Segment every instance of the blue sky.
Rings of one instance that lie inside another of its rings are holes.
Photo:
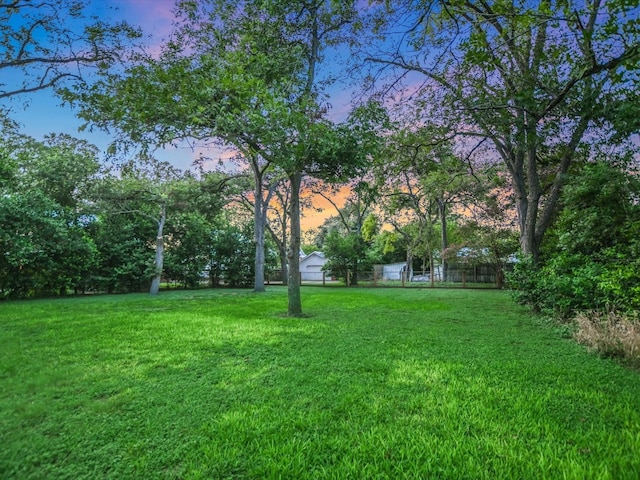
[[[41,140],[47,133],[66,133],[91,142],[104,151],[113,139],[101,131],[77,131],[83,122],[76,117],[74,112],[69,106],[62,106],[61,102],[50,89],[19,96],[4,101],[2,105],[11,109],[10,117],[21,124],[21,132]],[[171,30],[173,0],[96,0],[86,12],[104,19],[125,20],[135,26],[139,26],[149,38],[149,44],[159,43]],[[180,168],[188,168],[193,160],[193,153],[186,149],[168,149],[157,154],[159,158],[170,161]],[[8,83],[16,79],[7,78],[7,73],[3,72],[4,78],[0,77],[0,81]]]
[[[11,118],[21,123],[21,132],[41,140],[47,133],[66,133],[89,141],[104,151],[113,139],[101,131],[77,131],[83,122],[77,118],[70,107],[61,105],[61,101],[49,90],[11,98],[1,105],[11,109]],[[140,27],[149,38],[145,43],[151,46],[160,44],[170,34],[172,25],[174,0],[94,0],[86,12],[107,20],[125,20],[134,26]],[[203,151],[193,150],[185,143],[176,148],[167,148],[155,154],[160,160],[167,160],[181,169],[187,169]],[[349,110],[350,92],[336,85],[331,100],[334,119],[341,120]],[[205,152],[214,160],[232,157],[233,153],[217,150]],[[0,71],[0,82],[9,83],[17,80],[7,77],[7,73]]]

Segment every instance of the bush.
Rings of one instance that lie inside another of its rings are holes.
[[[600,308],[604,306],[602,294],[598,290],[598,281],[602,268],[600,264],[587,256],[577,255],[558,255],[543,266],[536,265],[529,259],[522,259],[515,265],[514,270],[507,275],[507,286],[512,290],[514,298],[518,303],[528,305],[537,313],[543,313],[559,319],[569,319],[574,316],[576,312]]]
[[[575,318],[576,324],[576,331],[574,335],[578,342],[591,348],[604,357],[614,357],[640,364],[640,321],[637,315],[626,315],[613,312],[603,313],[597,312],[579,313]]]
[[[563,199],[565,207],[559,214],[556,222],[548,234],[538,265],[526,259],[518,264],[513,272],[507,279],[517,301],[530,306],[535,310],[561,319],[570,319],[580,312],[596,310],[604,312],[610,310],[631,313],[640,309],[640,214],[640,184],[638,176],[625,167],[606,162],[594,162],[583,166],[567,183]]]
[[[249,288],[253,283],[255,272],[255,246],[251,224],[241,225],[242,226],[228,225],[213,232],[211,238],[211,253],[210,276],[214,280],[213,285],[217,286],[219,281],[223,279],[225,286]]]
[[[638,256],[637,240],[634,244],[634,248],[622,253],[615,251],[611,253],[607,252],[610,258],[606,264],[606,268],[598,278],[598,288],[609,307],[625,311],[636,311],[640,310],[640,259]]]
[[[540,312],[542,301],[545,295],[544,289],[542,287],[540,279],[540,270],[529,257],[524,257],[514,264],[514,269],[506,274],[506,283],[511,292],[514,299],[517,303],[530,306],[536,312]]]

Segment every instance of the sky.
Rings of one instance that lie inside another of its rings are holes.
[[[61,100],[54,95],[52,90],[48,89],[11,98],[3,102],[3,106],[11,108],[10,117],[21,124],[21,132],[39,140],[49,133],[66,133],[78,138],[85,139],[104,151],[113,139],[101,131],[77,131],[84,121],[77,118],[74,111],[68,106],[63,106]],[[124,20],[143,29],[145,34],[151,36],[150,43],[159,43],[171,30],[173,0],[99,0],[87,13],[94,14],[105,19]],[[174,150],[169,150],[162,153],[163,159],[170,160],[181,168],[187,168],[191,162],[190,152]],[[13,79],[0,78],[4,82],[9,82]]]
[[[20,123],[22,133],[41,140],[47,133],[66,133],[78,138],[85,139],[96,146],[104,152],[113,139],[103,132],[96,130],[92,132],[87,130],[80,132],[79,128],[83,123],[69,106],[63,106],[50,89],[13,98],[2,103],[11,109],[10,117]],[[124,20],[134,26],[140,27],[149,38],[145,42],[152,50],[155,44],[159,46],[171,32],[174,16],[172,12],[176,0],[94,0],[87,12],[105,19]],[[191,168],[193,161],[199,158],[202,152],[212,160],[208,168],[215,168],[219,160],[226,160],[235,155],[233,151],[194,149],[184,141],[177,148],[169,147],[155,153],[158,159],[168,161],[178,168],[185,170]],[[333,106],[332,114],[337,121],[343,119],[350,108],[351,93],[337,87],[330,101]],[[11,82],[11,79],[4,78],[0,69],[0,82]]]
[[[48,133],[65,133],[96,145],[101,151],[105,151],[114,138],[98,129],[78,131],[84,121],[77,118],[73,109],[69,106],[62,105],[61,100],[54,95],[52,90],[48,89],[0,101],[0,106],[10,109],[10,118],[18,122],[22,133],[40,140]],[[115,21],[126,20],[129,24],[139,27],[148,38],[144,42],[151,49],[162,44],[172,31],[174,0],[94,0],[86,10],[87,15],[95,15],[106,21]],[[154,153],[158,159],[168,161],[178,168],[185,170],[192,168],[194,160],[198,159],[202,154],[211,159],[211,163],[204,168],[212,169],[218,167],[218,161],[228,159],[234,156],[234,151],[215,149],[193,148],[184,141],[176,147],[167,147]],[[333,120],[343,120],[350,108],[351,93],[338,86],[334,91],[331,99]],[[309,212],[304,222],[305,229],[317,228],[327,216],[336,214],[331,206],[319,204],[315,208],[323,208],[322,212]],[[0,83],[10,84],[18,80],[14,78],[7,78],[7,74],[0,68]]]

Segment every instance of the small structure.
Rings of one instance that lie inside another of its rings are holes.
[[[301,281],[323,281],[324,273],[322,269],[327,262],[328,261],[322,252],[315,251],[306,256],[301,255],[300,262],[300,273]]]
[[[412,272],[409,272],[409,276],[407,278],[406,271],[406,262],[398,262],[400,263],[386,264],[382,266],[382,280],[400,280],[404,279],[411,278]]]

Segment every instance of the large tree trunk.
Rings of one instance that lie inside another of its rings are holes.
[[[299,171],[289,175],[289,179],[291,187],[291,196],[290,215],[291,229],[288,254],[288,315],[296,317],[302,316],[302,311],[300,285],[300,252],[301,242],[300,219],[300,188],[302,175]]]
[[[159,291],[163,269],[164,251],[164,245],[163,230],[166,220],[166,206],[162,204],[160,218],[158,221],[158,227],[156,239],[156,247],[154,269],[154,277],[153,277],[150,289],[150,295],[157,295]]]

